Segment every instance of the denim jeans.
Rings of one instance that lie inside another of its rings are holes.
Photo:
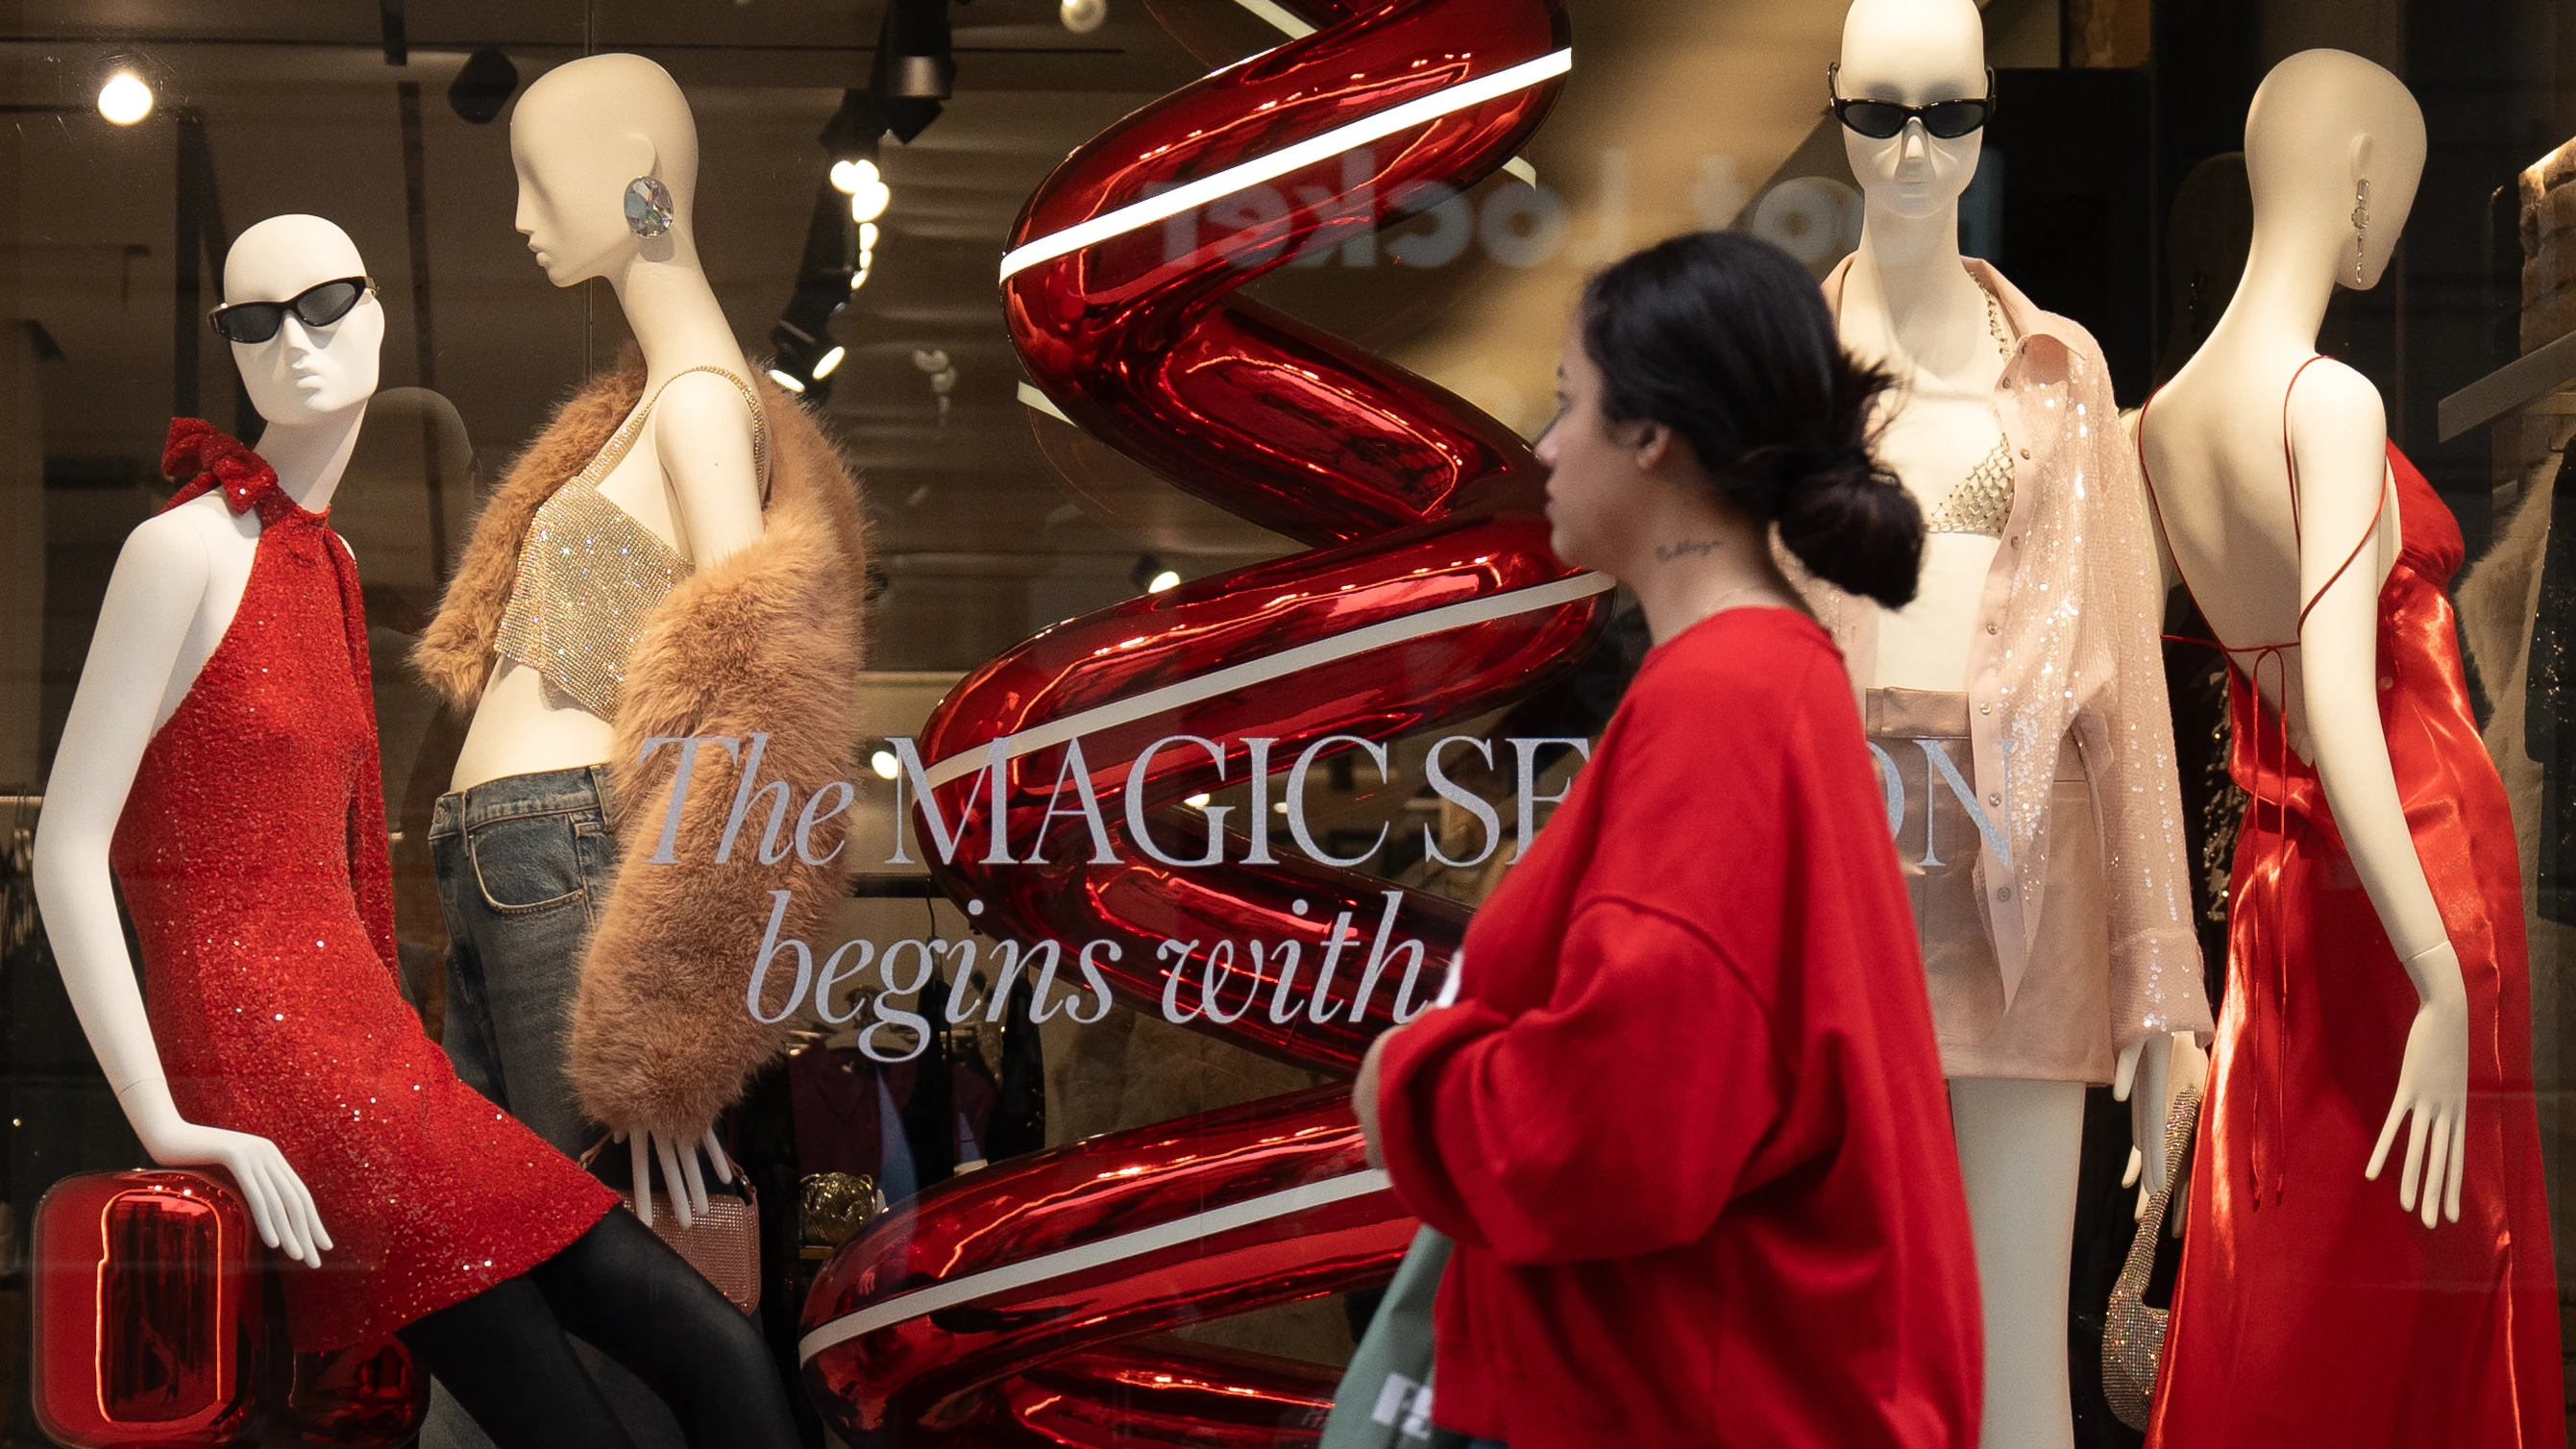
[[[429,839],[449,940],[444,1047],[460,1078],[565,1153],[577,1157],[599,1140],[602,1130],[583,1116],[567,1078],[569,1019],[584,943],[606,902],[614,867],[614,807],[604,767],[585,767],[506,777],[442,796],[436,802]],[[640,1449],[677,1449],[682,1441],[676,1420],[645,1383],[584,1344],[580,1354]],[[422,1449],[491,1449],[491,1441],[437,1384],[420,1442]]]
[[[600,1129],[583,1116],[567,1079],[569,1021],[584,943],[605,904],[615,862],[614,811],[604,767],[585,767],[499,778],[437,799],[429,839],[448,935],[445,1048],[460,1078],[568,1155],[577,1157],[599,1141]]]

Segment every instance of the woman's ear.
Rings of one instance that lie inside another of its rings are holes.
[[[1650,420],[1640,424],[1640,431],[1634,446],[1636,467],[1641,473],[1653,473],[1663,468],[1672,457],[1675,435],[1670,426]]]

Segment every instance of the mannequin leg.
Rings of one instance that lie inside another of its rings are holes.
[[[756,1325],[631,1213],[617,1208],[579,1239],[529,1274],[568,1329],[636,1374],[671,1408],[693,1449],[795,1449],[800,1440],[767,1344]]]
[[[551,1307],[528,1276],[507,1280],[469,1299],[430,1314],[399,1330],[397,1335],[500,1449],[633,1449],[633,1443],[573,1351]]]
[[[1958,1078],[1950,1082],[1954,1126],[1973,1229],[1983,1310],[1985,1386],[1981,1449],[2073,1449],[2067,1327],[2071,1246],[2086,1090],[2082,1083]]]

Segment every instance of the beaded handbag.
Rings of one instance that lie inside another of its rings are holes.
[[[2102,1381],[2106,1399],[2115,1417],[2140,1432],[2148,1428],[2158,1365],[2165,1338],[2169,1310],[2147,1306],[2144,1296],[2176,1191],[2185,1183],[2189,1157],[2196,1134],[2201,1098],[2199,1090],[2187,1087],[2175,1097],[2165,1131],[2167,1178],[2150,1196],[2109,1299],[2102,1342]]]

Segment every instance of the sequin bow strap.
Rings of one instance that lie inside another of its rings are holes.
[[[220,487],[230,509],[237,514],[257,508],[264,523],[273,523],[287,514],[301,511],[281,487],[274,469],[249,447],[200,419],[180,418],[172,422],[161,465],[165,477],[186,482],[161,508],[164,512]]]

